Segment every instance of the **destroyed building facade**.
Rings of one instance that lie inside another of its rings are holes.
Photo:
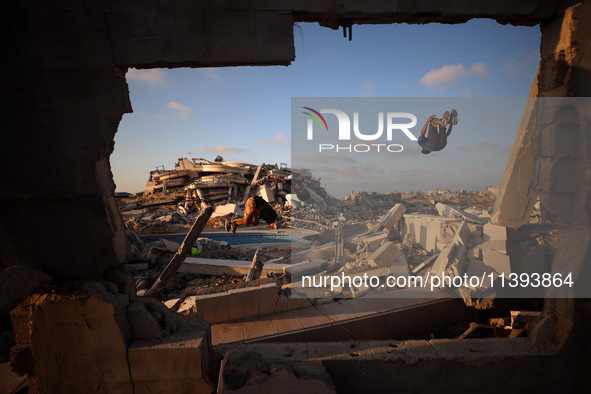
[[[19,343],[13,350],[16,370],[29,376],[30,392],[141,392],[187,389],[206,392],[215,386],[206,374],[211,346],[209,325],[203,320],[185,321],[157,303],[136,297],[134,287],[114,265],[125,260],[129,247],[126,231],[114,198],[114,185],[108,159],[114,148],[113,139],[122,115],[132,111],[124,75],[129,67],[216,67],[246,65],[289,65],[294,59],[293,22],[317,22],[331,29],[361,23],[462,23],[473,18],[490,18],[502,23],[531,26],[539,24],[542,34],[540,67],[530,97],[591,97],[589,41],[591,36],[591,1],[453,2],[444,4],[427,0],[394,3],[378,1],[355,2],[317,1],[283,2],[131,2],[10,2],[2,17],[2,38],[6,61],[2,79],[7,131],[2,136],[2,187],[0,191],[0,239],[2,268],[35,269],[51,276],[56,283],[72,283],[68,291],[50,288],[29,297],[11,312]],[[466,390],[492,392],[536,388],[541,392],[573,391],[587,387],[590,309],[589,302],[573,293],[546,293],[543,313],[534,330],[538,343],[556,345],[559,349],[548,356],[528,343],[473,340],[467,342],[447,341],[365,342],[325,346],[315,341],[283,345],[235,348],[220,361],[229,371],[220,392],[231,392],[239,387],[227,384],[238,359],[252,361],[252,370],[272,371],[278,382],[298,382],[306,366],[285,364],[285,360],[317,360],[324,370],[313,367],[304,373],[312,378],[314,390],[333,390],[332,384],[359,392],[388,386],[392,376],[401,376],[397,386],[402,391],[442,392]],[[569,269],[588,282],[590,270],[590,121],[573,99],[545,109],[547,119],[535,119],[533,99],[523,116],[492,215],[493,224],[517,229],[526,222],[539,196],[542,215],[561,227],[556,254],[551,263],[553,273]],[[44,275],[4,271],[7,276],[31,290],[48,282]],[[162,335],[162,326],[174,334],[156,347],[141,338]],[[253,377],[251,384],[267,388],[274,383]],[[14,298],[8,296],[1,312],[14,308]],[[33,181],[22,174],[38,174],[42,165],[43,174]],[[234,374],[249,382],[248,371]],[[326,348],[343,350],[336,356]]]

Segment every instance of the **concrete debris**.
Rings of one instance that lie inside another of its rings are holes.
[[[257,249],[252,260],[251,266],[246,276],[245,280],[246,282],[258,279],[260,278],[263,268],[264,264],[261,262],[260,257],[260,248],[257,248]]]
[[[488,222],[489,218],[481,218],[477,216],[462,210],[454,208],[448,205],[440,203],[437,203],[436,206],[438,212],[440,216],[449,217],[455,217],[460,218],[464,220],[478,224],[484,224]]]
[[[269,393],[276,392],[297,393],[304,392],[328,394],[336,393],[331,377],[323,366],[318,364],[298,361],[288,361],[269,358],[268,354],[264,355],[254,352],[247,352],[235,350],[230,350],[224,357],[221,363],[217,394],[234,393]]]
[[[213,275],[220,276],[224,274],[236,276],[246,275],[250,269],[251,261],[243,260],[212,259],[197,257],[187,257],[179,269],[179,272],[203,275]],[[271,274],[282,274],[284,269],[285,265],[281,264],[266,263],[263,267],[261,275],[265,277]]]
[[[369,266],[376,267],[389,266],[393,264],[395,261],[402,253],[398,246],[392,242],[388,241],[383,243],[368,259]]]
[[[284,273],[289,273],[293,277],[298,277],[302,275],[309,274],[313,274],[321,271],[326,268],[327,264],[327,260],[321,259],[315,259],[317,260],[307,261],[303,262],[289,265],[284,267]]]
[[[506,242],[507,240],[507,229],[504,227],[488,223],[483,226],[483,242],[479,246],[480,249],[491,249],[501,253],[507,254]]]
[[[18,303],[25,299],[36,290],[48,285],[53,280],[50,276],[43,272],[37,269],[22,265],[8,268],[0,272],[0,289],[3,289],[0,293],[0,316],[5,314],[18,305]]]
[[[378,225],[379,225],[377,231],[379,231],[383,229],[387,229],[392,228],[397,225],[402,216],[406,212],[406,208],[403,204],[399,203],[393,207],[379,220]]]
[[[413,275],[419,272],[423,269],[427,267],[432,263],[436,261],[436,260],[440,253],[436,253],[425,260],[423,261],[411,271]]]

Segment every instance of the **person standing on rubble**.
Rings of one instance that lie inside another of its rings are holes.
[[[272,229],[278,229],[281,223],[281,218],[275,211],[268,202],[259,196],[253,196],[248,199],[245,205],[245,213],[244,218],[239,219],[227,220],[225,222],[225,227],[226,231],[235,233],[238,226],[245,226],[251,224],[255,226],[259,225],[260,218],[266,221]]]
[[[447,139],[451,133],[453,124],[454,125],[458,123],[457,115],[457,111],[452,108],[451,113],[447,110],[443,115],[441,120],[434,117],[437,115],[430,115],[422,129],[421,134],[418,140],[418,144],[422,147],[421,153],[428,154],[432,151],[439,151],[446,147],[447,143]],[[427,130],[428,128],[428,135],[425,137]],[[446,128],[447,124],[450,126]]]

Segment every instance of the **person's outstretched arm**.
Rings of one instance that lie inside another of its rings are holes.
[[[426,132],[428,124],[434,119],[436,115],[431,115],[427,120],[422,129],[421,133],[420,138],[424,138],[424,136]]]

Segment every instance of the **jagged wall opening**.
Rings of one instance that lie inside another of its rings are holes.
[[[8,266],[25,265],[39,268],[53,275],[57,281],[93,277],[126,255],[126,243],[120,218],[113,205],[114,187],[108,161],[117,125],[129,106],[124,74],[126,65],[142,68],[188,66],[193,67],[262,64],[287,64],[293,60],[292,30],[294,21],[304,20],[308,15],[330,26],[362,22],[365,17],[380,21],[445,22],[452,23],[473,17],[486,17],[505,22],[528,25],[542,21],[542,58],[537,95],[589,97],[590,57],[588,53],[590,2],[548,2],[529,1],[516,4],[487,2],[472,10],[464,2],[449,6],[419,0],[395,5],[376,2],[354,4],[302,2],[298,9],[284,8],[263,1],[243,6],[225,3],[213,5],[184,1],[171,4],[130,2],[81,4],[11,3],[1,17],[2,38],[9,62],[3,77],[4,92],[8,95],[6,125],[11,132],[2,136],[2,178],[7,186],[0,191],[0,216],[4,228],[0,236],[3,262]],[[565,228],[560,262],[587,269],[589,254],[589,172],[574,186],[586,185],[580,190],[568,190],[564,195],[574,203],[567,212],[561,212],[563,187],[573,187],[560,181],[539,187],[539,191],[549,196],[546,208]],[[555,297],[549,293],[546,303],[548,317],[542,327],[545,339],[562,343],[570,336],[573,325],[578,328],[586,315],[582,302],[575,302],[571,294]],[[568,162],[558,159],[540,172],[543,177]],[[570,354],[581,355],[581,350],[571,337]],[[23,173],[37,174],[35,183],[22,178]],[[73,241],[67,248],[62,248],[60,241],[64,236]],[[31,238],[31,228],[48,236]],[[587,148],[583,162],[587,167],[591,153]],[[19,171],[13,171],[14,163],[19,163]],[[539,155],[530,160],[539,164]],[[45,252],[41,259],[38,250]]]

